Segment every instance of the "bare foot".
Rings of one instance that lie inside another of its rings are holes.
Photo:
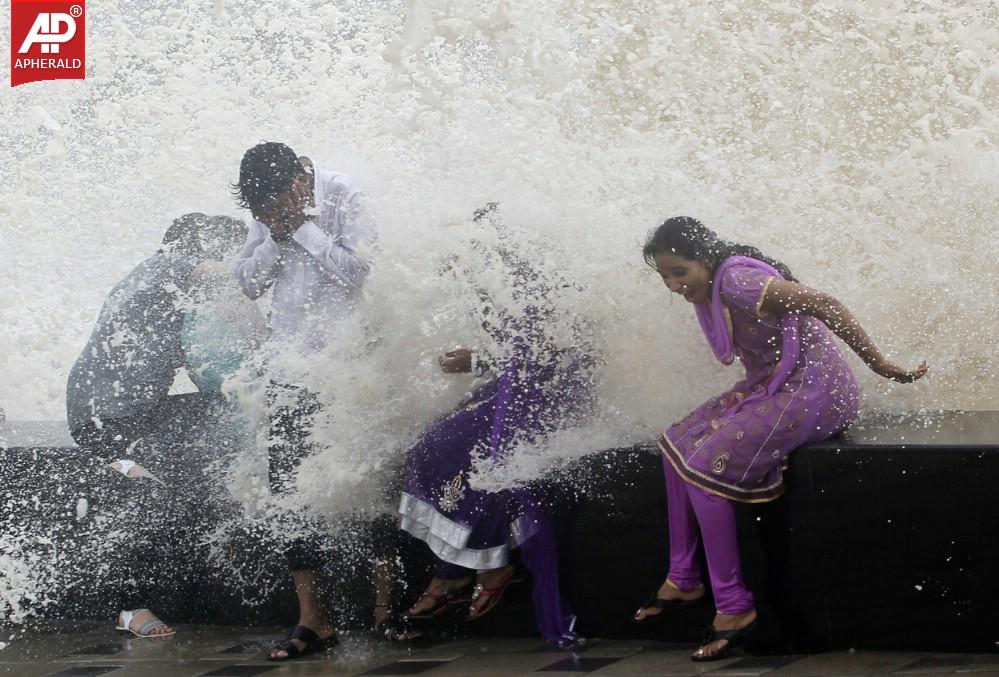
[[[432,579],[425,591],[416,602],[406,613],[407,616],[419,616],[428,612],[439,604],[438,599],[448,591],[460,589],[469,585],[472,581],[471,576],[460,579],[450,580],[436,578]]]
[[[669,601],[680,600],[686,602],[692,602],[701,599],[705,593],[704,583],[700,583],[692,589],[685,591],[681,589],[667,579],[661,586],[657,593],[657,598]],[[650,606],[639,608],[633,617],[637,621],[642,621],[646,619],[660,614],[663,610]]]
[[[508,565],[502,568],[478,572],[476,579],[476,589],[494,589],[502,586],[505,580],[512,578],[514,573],[514,565]],[[468,620],[473,620],[484,614],[489,607],[496,603],[493,595],[480,593],[477,597],[473,595],[473,600],[469,612]]]
[[[735,630],[740,630],[749,626],[757,619],[757,613],[754,608],[747,612],[739,614],[729,614],[717,613],[712,624],[716,631]],[[693,653],[692,657],[701,660],[709,659],[723,650],[729,644],[728,640],[721,639],[702,646]]]
[[[133,615],[127,626],[128,630],[137,636],[144,637],[154,637],[165,636],[175,634],[176,631],[174,627],[164,624],[157,627],[151,628],[144,634],[140,634],[141,627],[150,621],[157,621],[161,620],[149,609],[138,609],[133,612]],[[118,628],[125,628],[123,615],[119,613],[118,620]]]
[[[311,630],[317,634],[321,640],[327,640],[335,634],[335,630],[330,624],[327,618],[312,624],[300,619],[299,625],[303,626]],[[276,648],[270,654],[271,660],[285,660],[289,658],[288,652],[280,648]],[[299,639],[291,639],[289,640],[300,652],[306,648],[306,643]]]

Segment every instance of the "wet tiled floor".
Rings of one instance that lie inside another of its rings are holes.
[[[219,677],[353,675],[426,675],[430,677],[484,677],[535,674],[539,677],[580,674],[629,676],[688,675],[747,676],[958,675],[999,675],[999,654],[985,655],[847,652],[802,656],[739,656],[708,664],[693,664],[688,657],[691,647],[645,641],[594,640],[585,650],[575,653],[547,650],[537,639],[467,639],[421,647],[401,647],[365,637],[349,636],[328,656],[310,657],[283,664],[268,663],[263,654],[283,633],[278,630],[199,626],[184,626],[176,636],[165,639],[135,639],[109,628],[90,626],[72,631],[51,631],[15,634],[0,652],[0,676],[49,677],[215,676]]]

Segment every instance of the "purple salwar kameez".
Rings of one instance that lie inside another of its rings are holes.
[[[659,441],[662,452],[684,480],[729,499],[749,503],[774,501],[783,491],[782,470],[791,451],[810,442],[823,440],[845,429],[858,416],[859,386],[828,328],[810,316],[787,314],[777,317],[761,316],[759,308],[769,282],[781,275],[766,263],[744,257],[732,257],[723,262],[715,273],[711,302],[697,306],[698,318],[717,357],[727,364],[737,355],[745,367],[746,377],[726,392],[710,400],[667,429]]]
[[[753,609],[753,598],[743,584],[732,501],[751,503],[773,501],[783,493],[783,474],[790,452],[806,443],[822,440],[845,429],[858,416],[859,388],[830,331],[815,318],[790,313],[775,317],[762,315],[760,309],[768,284],[782,276],[768,264],[747,257],[730,257],[714,273],[710,303],[697,305],[698,319],[716,357],[728,365],[738,355],[746,370],[746,377],[720,396],[707,401],[679,422],[669,427],[660,439],[667,490],[670,543],[670,571],[667,579],[682,590],[691,590],[702,580],[696,550],[702,538],[717,610],[724,614],[740,614]]]
[[[571,424],[584,412],[591,390],[590,359],[576,347],[559,350],[543,332],[547,313],[542,299],[547,285],[509,252],[501,253],[504,263],[513,263],[513,288],[531,303],[516,319],[505,315],[489,302],[483,325],[509,349],[496,370],[498,376],[475,391],[464,403],[431,425],[411,452],[400,506],[401,528],[427,544],[441,564],[436,569],[437,577],[456,579],[472,570],[492,570],[508,565],[511,551],[520,548],[521,560],[532,576],[534,609],[540,633],[547,642],[564,646],[580,641],[574,630],[575,616],[560,588],[556,545],[550,519],[536,485],[490,492],[473,489],[467,482],[474,455],[500,460],[515,443],[542,444],[546,434]]]

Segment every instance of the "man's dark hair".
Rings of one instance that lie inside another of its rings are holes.
[[[294,179],[306,172],[296,153],[285,144],[274,142],[262,142],[246,151],[241,161],[238,184],[231,184],[231,191],[238,205],[253,212],[271,206],[279,196],[289,190]]]

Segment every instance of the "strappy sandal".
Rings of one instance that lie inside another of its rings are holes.
[[[298,624],[291,632],[288,638],[282,643],[275,647],[267,657],[267,661],[281,662],[295,659],[312,654],[326,651],[338,644],[338,637],[334,635],[324,639],[319,637],[313,630]],[[287,655],[282,657],[272,655],[277,651],[285,651]],[[304,643],[304,647],[300,649],[292,640],[298,640]]]
[[[703,601],[705,596],[703,583],[692,589],[695,590],[699,588],[702,590],[702,594],[695,599],[690,600],[674,599],[665,599],[658,596],[658,591],[652,596],[643,601],[631,619],[631,623],[637,625],[647,624],[651,625],[655,622],[662,621],[666,614],[662,613],[668,608],[683,608],[692,606],[698,604]],[[640,612],[650,610],[657,609],[659,613],[648,615],[640,619],[634,617]],[[667,580],[666,584],[673,588],[679,590],[678,586]]]
[[[157,633],[153,634],[153,631],[167,626],[167,624],[158,618],[149,609],[141,608],[130,611],[126,610],[122,610],[119,615],[119,623],[116,627],[116,630],[129,632],[137,637],[144,638],[152,638],[167,637],[176,634],[176,630],[172,630],[164,633]],[[142,623],[137,630],[131,627],[133,619],[143,611],[150,612],[150,619]]]
[[[519,582],[523,579],[517,576],[515,570],[511,568],[507,575],[495,586],[487,588],[481,583],[476,583],[473,589],[471,600],[472,604],[469,608],[469,613],[465,620],[472,621],[480,619],[493,609],[499,602],[509,585]],[[482,598],[486,598],[486,602],[477,612],[474,603]]]
[[[745,638],[754,632],[758,626],[758,620],[754,619],[749,625],[740,629],[719,631],[715,629],[713,625],[705,629],[702,639],[702,646],[690,657],[693,662],[708,662],[720,660],[727,657],[744,642]],[[728,641],[726,645],[718,651],[710,655],[703,655],[703,650],[706,645],[722,640]]]
[[[414,606],[424,599],[430,597],[433,601],[433,605],[427,609],[417,614],[411,614],[407,611],[402,614],[403,619],[407,621],[426,621],[438,619],[452,608],[465,605],[473,600],[471,586],[473,582],[469,581],[469,583],[460,587],[446,588],[439,592],[428,591],[423,592],[414,604]]]

